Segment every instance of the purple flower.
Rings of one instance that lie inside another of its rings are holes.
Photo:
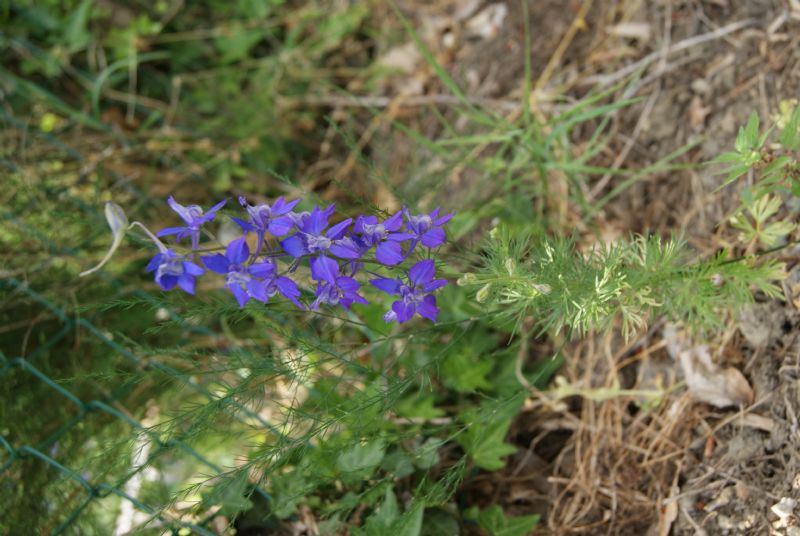
[[[446,240],[445,232],[441,226],[449,221],[455,215],[451,213],[440,217],[439,214],[440,209],[438,207],[430,213],[413,216],[409,214],[408,210],[404,207],[403,211],[406,217],[407,230],[413,237],[411,248],[413,250],[417,243],[421,242],[425,247],[432,248],[439,246]]]
[[[155,235],[159,237],[175,234],[178,242],[187,236],[191,237],[192,246],[192,250],[198,249],[200,228],[203,224],[214,219],[218,210],[224,206],[227,200],[224,200],[214,206],[205,213],[199,205],[191,205],[185,206],[181,205],[174,200],[173,196],[170,196],[167,201],[169,205],[186,223],[186,227],[175,227],[162,229]]]
[[[369,302],[357,293],[360,288],[360,284],[353,278],[339,275],[338,266],[330,279],[325,279],[318,282],[316,293],[316,298],[310,307],[311,310],[317,310],[321,304],[336,305],[341,305],[347,310],[353,302],[365,304]]]
[[[286,277],[278,276],[276,266],[273,260],[259,263],[254,263],[248,266],[243,265],[251,255],[245,237],[231,241],[227,246],[225,255],[219,254],[204,256],[200,259],[208,269],[220,274],[226,275],[226,286],[234,296],[242,309],[251,298],[265,303],[278,292],[284,295],[299,307],[304,308],[298,300],[300,293],[294,281]]]
[[[349,237],[344,236],[353,219],[347,219],[326,230],[329,216],[332,211],[332,206],[325,210],[315,207],[309,215],[302,219],[297,233],[285,239],[280,242],[285,252],[295,258],[299,258],[305,255],[315,255],[310,262],[311,266],[312,278],[318,281],[324,280],[333,283],[334,279],[333,273],[338,274],[338,264],[324,254],[328,252],[340,258],[349,259],[358,259],[361,254],[357,244]]]
[[[267,231],[276,236],[283,236],[290,232],[295,223],[288,214],[301,200],[286,202],[283,197],[279,197],[272,206],[265,204],[260,204],[255,206],[249,205],[244,197],[239,197],[240,204],[245,207],[250,217],[250,222],[234,217],[230,218],[246,232],[254,231],[257,235],[258,244],[254,256],[257,257],[260,253]]]
[[[406,240],[413,239],[415,235],[397,232],[402,225],[402,213],[398,212],[380,224],[375,216],[359,216],[354,224],[353,231],[359,234],[359,241],[365,250],[375,246],[375,258],[379,263],[392,266],[401,263],[405,258],[399,243]]]
[[[153,257],[147,266],[147,272],[151,272],[155,271],[155,280],[164,291],[170,290],[177,285],[183,290],[188,293],[194,295],[196,283],[195,278],[202,275],[204,271],[202,268],[192,262],[186,260],[185,257],[177,255],[171,250],[165,248]]]
[[[277,267],[274,260],[270,259],[260,263],[256,263],[251,266],[249,270],[251,274],[255,277],[261,278],[265,289],[267,301],[277,293],[279,292],[285,297],[294,303],[298,308],[305,309],[303,305],[298,299],[301,293],[294,281],[287,277],[277,275]]]
[[[407,284],[400,279],[384,278],[375,279],[370,281],[372,285],[388,294],[399,296],[399,300],[393,302],[391,310],[383,317],[386,322],[396,321],[403,323],[409,320],[417,313],[421,316],[435,322],[439,311],[436,304],[436,299],[431,293],[447,284],[447,280],[442,279],[434,280],[435,265],[433,260],[427,259],[414,264],[409,271]]]

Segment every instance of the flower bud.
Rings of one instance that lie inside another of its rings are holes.
[[[482,287],[476,294],[476,301],[479,303],[485,303],[488,299],[491,288],[491,283],[488,283]]]
[[[457,280],[456,284],[459,286],[466,286],[474,284],[477,282],[477,278],[475,274],[470,272],[465,273]]]
[[[509,275],[513,275],[516,269],[516,264],[515,260],[511,258],[507,258],[504,263],[506,269]]]

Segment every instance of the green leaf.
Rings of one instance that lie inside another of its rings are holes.
[[[398,415],[408,418],[415,418],[430,419],[443,416],[444,412],[440,409],[435,407],[435,399],[433,395],[425,396],[421,396],[418,392],[399,401],[395,408]]]
[[[381,440],[377,440],[364,444],[357,444],[340,454],[336,461],[337,469],[342,473],[343,479],[351,481],[360,480],[369,476],[380,463],[384,456],[386,444]]]
[[[443,509],[435,508],[430,508],[425,510],[421,532],[420,536],[451,536],[460,534],[458,520],[451,514]]]
[[[74,11],[66,23],[64,38],[69,52],[73,53],[89,44],[92,35],[87,31],[87,26],[92,6],[93,0],[83,0]]]
[[[785,126],[779,134],[779,141],[787,150],[795,150],[800,148],[800,104],[794,106],[794,108]]]
[[[419,503],[415,505],[393,524],[391,530],[385,533],[394,536],[419,536],[421,530],[424,511],[424,506]]]
[[[465,449],[477,466],[491,471],[501,469],[505,465],[502,458],[515,452],[517,447],[504,442],[506,436],[512,422],[523,402],[525,394],[520,393],[510,399],[499,401],[491,401],[483,403],[478,409],[466,412],[461,418],[468,427],[464,433],[458,436],[457,440]]]
[[[387,486],[383,502],[367,519],[364,526],[364,531],[365,536],[380,536],[388,533],[393,524],[398,520],[400,513],[396,497],[392,488]]]
[[[466,347],[462,347],[462,351],[457,351],[447,356],[442,364],[441,375],[445,385],[459,392],[465,393],[474,392],[479,389],[488,389],[492,386],[487,377],[494,365],[492,361],[485,359],[477,359],[475,355],[467,351]]]
[[[512,517],[506,517],[501,507],[497,505],[493,505],[481,511],[476,507],[471,508],[465,512],[465,517],[476,520],[481,528],[493,536],[525,536],[531,532],[538,522],[540,516],[536,515]]]
[[[220,506],[218,513],[223,516],[232,517],[252,507],[252,503],[247,496],[248,480],[248,476],[247,471],[239,471],[230,476],[226,477],[222,479],[214,485],[207,491],[202,494],[202,505],[205,510],[214,506]]]
[[[222,64],[238,61],[246,58],[251,48],[261,40],[263,36],[262,32],[257,30],[246,30],[238,23],[232,26],[228,35],[216,38],[214,42],[215,45],[222,55],[220,60]]]
[[[747,124],[744,128],[745,132],[744,135],[748,150],[756,148],[759,140],[759,118],[757,113],[753,110],[748,120]]]

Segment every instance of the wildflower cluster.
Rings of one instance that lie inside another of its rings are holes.
[[[438,312],[434,292],[448,283],[446,279],[435,279],[435,263],[430,257],[431,251],[444,243],[446,236],[443,226],[452,218],[453,214],[441,215],[438,208],[427,214],[412,215],[406,208],[382,221],[371,215],[345,219],[331,225],[336,205],[299,212],[294,210],[300,200],[287,201],[281,196],[271,205],[264,203],[251,206],[243,196],[238,199],[247,214],[246,218],[231,217],[244,235],[229,242],[222,253],[200,254],[214,249],[199,247],[204,225],[214,220],[227,201],[222,201],[205,211],[198,205],[183,206],[170,197],[167,202],[183,221],[185,225],[163,229],[151,237],[160,250],[147,265],[147,271],[154,273],[156,283],[165,291],[177,287],[190,294],[195,294],[196,279],[211,271],[224,277],[225,285],[243,308],[251,299],[265,303],[279,294],[301,309],[317,310],[322,305],[340,305],[347,310],[352,303],[368,303],[362,294],[357,275],[366,274],[372,286],[396,298],[384,319],[388,322],[406,322],[416,314],[435,322]],[[311,303],[304,303],[297,273],[306,262],[314,287]],[[401,266],[415,251],[424,253],[425,258],[415,263],[399,276],[387,277],[363,267],[366,263],[378,270],[397,275]],[[175,235],[177,243],[188,237],[191,250],[182,254],[167,247],[156,237]],[[248,234],[256,235],[253,250],[248,243]]]

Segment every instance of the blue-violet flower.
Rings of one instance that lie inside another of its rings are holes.
[[[439,311],[436,304],[436,298],[431,293],[447,284],[447,280],[442,279],[434,280],[435,265],[433,260],[427,259],[417,263],[411,267],[408,273],[408,284],[399,279],[380,278],[369,281],[372,285],[388,294],[399,296],[399,300],[393,302],[391,310],[384,315],[384,321],[389,322],[396,320],[400,323],[408,321],[417,313],[421,316],[435,322]]]
[[[171,195],[167,201],[169,205],[186,223],[186,227],[176,227],[166,228],[156,233],[156,236],[161,237],[175,234],[178,242],[188,236],[191,238],[192,250],[197,250],[199,243],[200,227],[205,223],[214,219],[217,211],[223,207],[227,200],[221,201],[204,213],[202,208],[198,205],[192,205],[184,206],[176,202]]]

